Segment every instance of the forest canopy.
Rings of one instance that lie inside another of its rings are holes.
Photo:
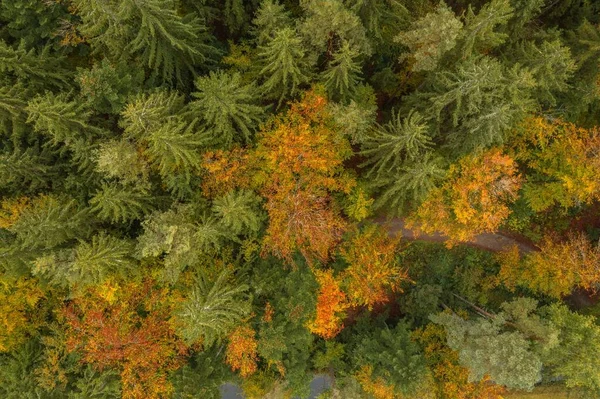
[[[600,398],[600,52],[600,1],[586,0],[0,0],[0,397],[8,399],[217,399],[224,383],[236,384],[247,398],[308,398],[314,375],[327,375],[331,385],[318,399],[503,399],[542,389],[578,399]]]

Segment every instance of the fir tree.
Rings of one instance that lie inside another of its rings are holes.
[[[343,103],[347,103],[353,95],[361,79],[360,75],[362,71],[360,63],[356,60],[359,55],[357,51],[353,50],[346,41],[334,55],[327,68],[321,75],[321,79],[332,100],[339,101]]]
[[[121,398],[121,385],[118,373],[113,370],[105,370],[101,372],[88,365],[84,370],[82,375],[75,381],[73,390],[68,393],[67,399],[117,399]]]
[[[264,112],[263,108],[255,104],[259,93],[252,84],[242,85],[241,75],[237,73],[231,74],[220,72],[216,73],[211,72],[209,76],[198,78],[195,82],[197,91],[192,94],[196,100],[189,104],[195,115],[199,116],[211,141],[216,144],[229,146],[234,142],[250,142],[252,136],[262,119]]]
[[[243,319],[250,311],[247,295],[248,286],[232,282],[231,272],[225,268],[213,282],[201,273],[188,297],[176,314],[177,322],[181,324],[177,333],[190,344],[195,343],[201,343],[206,349],[223,339],[237,326],[241,323]]]
[[[289,28],[284,28],[275,32],[272,39],[267,42],[265,46],[259,47],[259,56],[263,66],[260,72],[266,79],[262,85],[262,91],[272,98],[278,100],[278,107],[282,104],[283,100],[287,97],[296,95],[299,91],[299,87],[309,81],[309,68],[302,42],[293,29]]]

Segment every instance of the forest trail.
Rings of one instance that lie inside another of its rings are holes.
[[[493,252],[499,252],[510,248],[515,245],[517,245],[521,253],[528,253],[538,251],[540,249],[531,243],[511,237],[507,235],[498,232],[496,233],[484,233],[478,235],[472,240],[463,244],[468,245]],[[393,235],[401,234],[403,238],[413,241],[423,241],[443,243],[448,239],[444,235],[437,233],[432,235],[424,234],[417,234],[414,230],[407,228],[404,219],[398,218],[388,219],[384,217],[378,217],[374,221],[382,226],[386,226],[389,233]]]

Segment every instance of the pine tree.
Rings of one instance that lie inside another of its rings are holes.
[[[259,47],[259,56],[263,66],[260,72],[266,79],[262,85],[261,90],[271,98],[278,100],[278,106],[280,106],[285,98],[296,95],[299,91],[299,87],[309,81],[310,68],[305,57],[305,52],[301,40],[293,29],[289,28],[284,28],[275,32],[273,37],[263,46]]]
[[[151,197],[145,189],[138,186],[125,186],[113,183],[103,184],[100,190],[96,192],[89,202],[91,206],[91,210],[97,214],[100,219],[116,223],[122,223],[129,222],[136,219],[140,219],[151,210]]]
[[[212,142],[221,146],[228,146],[235,142],[249,143],[263,117],[264,109],[257,105],[258,92],[253,84],[243,84],[241,75],[237,73],[231,74],[220,72],[212,72],[207,76],[198,78],[195,82],[197,91],[192,94],[195,100],[189,104],[193,113],[200,118]]]
[[[456,46],[458,37],[461,32],[463,25],[461,21],[447,5],[442,0],[439,4],[434,12],[428,14],[411,24],[409,31],[399,33],[393,40],[407,47],[411,51],[400,56],[400,60],[410,59],[412,64],[411,69],[416,72],[421,71],[430,71],[436,69],[440,61],[445,54]]]
[[[222,197],[215,199],[213,205],[213,210],[216,215],[221,218],[221,222],[228,231],[233,235],[256,233],[262,227],[264,216],[259,210],[260,204],[260,198],[250,190],[241,190],[239,191],[232,191]]]
[[[346,103],[351,99],[357,88],[361,80],[360,74],[362,73],[360,63],[356,60],[359,56],[358,52],[352,49],[346,41],[334,55],[327,68],[321,75],[321,79],[328,92],[331,99],[342,103]]]
[[[364,165],[372,165],[366,176],[385,176],[397,170],[407,161],[414,161],[425,153],[433,145],[428,133],[429,128],[423,117],[417,112],[410,111],[406,117],[402,118],[400,112],[393,113],[390,122],[383,126],[379,125],[374,128],[363,142],[361,154],[368,158]]]
[[[236,326],[240,324],[250,311],[250,305],[247,294],[248,286],[232,281],[233,277],[230,270],[224,269],[213,281],[202,273],[197,277],[196,282],[189,295],[176,313],[176,322],[179,326],[178,333],[188,344],[201,343],[204,348],[209,348],[214,344],[222,341]]]

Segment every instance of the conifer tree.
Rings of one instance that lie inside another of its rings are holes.
[[[411,338],[407,325],[400,323],[394,328],[387,327],[371,329],[358,343],[353,353],[352,359],[354,364],[360,367],[370,368],[372,377],[382,379],[388,385],[392,387],[392,392],[404,395],[410,395],[415,393],[419,385],[425,377],[427,371],[424,358],[420,351],[418,346]]]
[[[471,56],[483,53],[504,43],[509,36],[501,30],[503,29],[513,15],[513,10],[510,0],[489,0],[491,1],[483,5],[476,15],[470,4],[465,16],[465,26],[460,37],[461,45],[461,50],[463,58],[467,58]]]
[[[372,129],[362,144],[362,154],[368,158],[364,165],[372,165],[367,175],[385,176],[397,170],[407,161],[414,161],[425,153],[433,145],[428,133],[429,127],[422,116],[417,112],[412,111],[403,119],[400,112],[393,113],[390,122],[383,126],[379,125]]]
[[[263,46],[259,47],[259,56],[263,66],[260,72],[266,79],[262,85],[262,91],[268,95],[269,97],[278,101],[278,107],[282,104],[283,100],[287,97],[296,95],[299,91],[299,87],[309,81],[309,64],[305,57],[305,52],[301,40],[293,29],[289,28],[284,28],[276,31],[272,38]]]
[[[2,40],[0,40],[0,76],[5,75],[12,78],[17,79],[31,87],[38,90],[45,88],[65,88],[69,86],[69,80],[70,74],[63,66],[63,58],[56,54],[51,54],[49,47],[45,47],[42,51],[38,53],[33,49],[26,49],[23,43],[15,49]]]
[[[303,36],[309,45],[311,50],[318,55],[325,53],[330,56],[335,52],[341,43],[347,42],[354,51],[363,56],[369,56],[372,52],[372,47],[367,37],[365,29],[358,16],[344,6],[342,0],[330,0],[325,2],[316,0],[302,0],[300,3],[305,12],[306,16],[299,26],[299,31]],[[335,43],[338,39],[340,43]]]
[[[197,91],[192,94],[195,100],[189,104],[192,110],[201,120],[211,141],[218,145],[228,146],[235,142],[250,142],[255,131],[262,119],[265,110],[257,104],[258,92],[253,84],[243,84],[241,75],[237,73],[230,74],[222,72],[211,72],[209,76],[196,78],[195,85]]]
[[[536,82],[535,93],[536,100],[552,105],[557,103],[556,95],[567,91],[570,87],[569,82],[576,68],[575,62],[572,57],[569,49],[558,39],[551,41],[545,40],[539,45],[531,41],[525,41],[519,47],[519,52],[515,57],[525,67],[531,72]]]
[[[76,9],[83,22],[79,29],[98,51],[107,51],[115,60],[125,55],[138,56],[142,64],[163,80],[169,82],[176,78],[182,82],[184,72],[194,72],[194,66],[205,64],[217,52],[207,41],[205,34],[206,29],[197,17],[191,14],[181,16],[178,12],[179,3],[175,0],[150,0],[146,1],[130,0],[106,3],[98,0],[74,0]]]
[[[262,46],[269,42],[275,35],[277,31],[292,25],[292,21],[289,14],[285,9],[284,5],[279,4],[277,0],[262,0],[253,20],[254,27],[252,29],[253,36],[255,37],[258,45]]]
[[[88,210],[81,207],[75,200],[62,196],[42,196],[33,199],[31,203],[20,215],[14,224],[9,227],[9,231],[16,235],[16,245],[21,248],[30,250],[41,249],[49,249],[55,247],[75,238],[85,238],[91,229]]]
[[[449,144],[458,151],[466,152],[504,143],[507,132],[511,129],[524,117],[526,112],[533,109],[535,105],[531,98],[531,90],[536,84],[530,72],[521,68],[517,65],[510,69],[504,67],[493,58],[484,57],[479,59],[473,59],[460,63],[454,71],[441,71],[435,74],[430,88],[425,92],[417,93],[416,97],[426,99],[436,118],[438,129],[449,131],[448,136]]]
[[[76,287],[80,289],[95,285],[99,285],[107,281],[111,277],[124,277],[132,272],[133,266],[131,255],[133,248],[132,243],[102,233],[92,237],[90,242],[81,241],[77,246],[72,249],[51,253],[35,260],[33,270],[35,275],[42,277],[54,284],[59,286]]]
[[[377,187],[381,187],[381,194],[376,198],[375,207],[388,207],[391,213],[401,214],[406,209],[406,205],[409,204],[413,207],[417,206],[426,199],[429,193],[438,186],[446,174],[442,158],[431,153],[426,153],[421,159],[405,163],[402,167],[385,175],[376,178],[372,185]]]
[[[195,120],[189,120],[184,113],[182,97],[176,94],[161,91],[146,95],[138,96],[128,104],[122,115],[121,123],[125,130],[126,136],[137,140],[144,147],[144,153],[161,175],[165,176],[175,172],[191,173],[200,163],[199,148],[206,143],[196,127]]]
[[[264,216],[259,210],[260,202],[260,198],[250,190],[241,190],[239,191],[232,191],[221,197],[214,200],[213,206],[213,210],[216,215],[221,218],[221,222],[226,229],[230,231],[232,235],[255,233],[262,227]]]
[[[224,269],[213,281],[202,273],[196,278],[196,283],[176,314],[177,322],[179,326],[178,333],[188,344],[200,343],[205,348],[211,347],[214,343],[221,342],[234,328],[240,324],[250,311],[247,294],[248,286],[235,282],[230,270]]]
[[[359,56],[358,52],[350,47],[349,43],[345,42],[334,55],[327,68],[321,75],[321,79],[331,99],[343,103],[347,103],[352,97],[361,79],[361,64],[356,60]]]
[[[428,14],[411,24],[410,30],[401,33],[393,39],[398,42],[409,48],[410,52],[402,55],[399,60],[411,59],[411,69],[416,72],[419,71],[430,71],[436,69],[440,60],[445,54],[456,46],[457,40],[462,29],[463,25],[461,21],[445,3],[441,1],[434,12]]]
[[[138,186],[125,186],[113,183],[103,184],[100,190],[96,192],[90,200],[91,210],[97,214],[99,218],[114,223],[123,223],[142,218],[147,213],[151,210],[151,197],[145,189]]]
[[[45,95],[36,97],[28,102],[26,109],[28,116],[27,122],[33,124],[35,130],[41,133],[47,134],[54,145],[61,143],[68,145],[72,144],[77,139],[84,138],[90,135],[97,135],[102,134],[102,130],[89,124],[89,119],[91,115],[91,111],[87,110],[85,106],[76,100],[70,100],[67,95],[62,94],[58,96],[48,92]]]

